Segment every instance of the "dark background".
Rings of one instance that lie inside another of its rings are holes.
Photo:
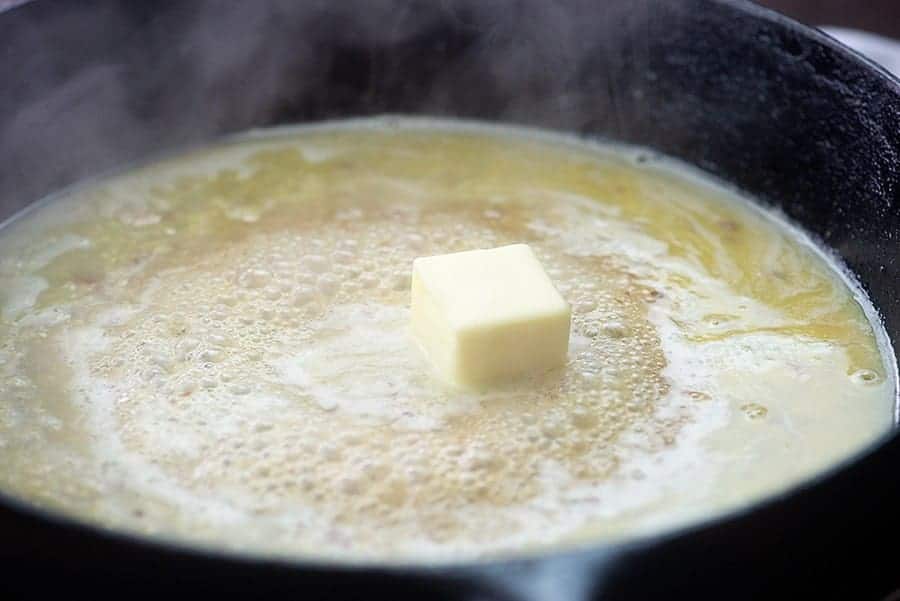
[[[900,0],[755,0],[760,4],[772,8],[808,24],[819,25],[837,25],[867,30],[900,39]],[[23,2],[28,0],[0,0],[0,9]]]
[[[835,25],[865,30],[900,39],[900,0],[756,0],[759,4],[769,7],[810,25]]]
[[[755,0],[760,4],[772,8],[808,24],[817,25],[837,25],[866,30],[894,37],[900,39],[900,0]],[[28,0],[0,0],[0,9],[23,2]]]

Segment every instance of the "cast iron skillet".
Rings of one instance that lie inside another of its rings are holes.
[[[888,334],[900,339],[900,211],[900,87],[896,80],[821,34],[745,2],[721,0],[469,1],[356,0],[315,2],[166,0],[159,2],[37,0],[0,14],[0,219],[59,187],[143,157],[250,127],[363,114],[424,113],[523,123],[642,144],[688,161],[782,209],[841,255],[881,310]],[[807,485],[725,518],[635,541],[517,559],[428,568],[400,567],[347,568],[315,562],[263,560],[177,546],[104,531],[31,509],[11,497],[0,500],[0,597],[34,593],[59,584],[151,592],[286,593],[302,598],[572,599],[677,596],[736,598],[827,595],[851,599],[879,599],[900,584],[900,571],[888,549],[898,536],[900,441],[895,437]]]

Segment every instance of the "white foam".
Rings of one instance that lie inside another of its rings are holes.
[[[284,382],[298,387],[310,395],[319,406],[327,410],[337,408],[354,414],[375,417],[392,422],[399,428],[418,430],[439,428],[443,415],[473,410],[478,404],[474,399],[463,396],[448,397],[443,405],[423,407],[420,401],[439,394],[430,376],[430,368],[410,338],[408,330],[409,313],[408,308],[375,303],[355,304],[333,306],[323,319],[314,325],[317,343],[305,346],[298,352],[286,354],[273,362]]]

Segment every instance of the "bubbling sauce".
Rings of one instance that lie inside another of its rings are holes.
[[[736,196],[672,163],[627,149],[524,131],[449,122],[382,119],[254,134],[70,191],[10,224],[0,239],[0,487],[31,502],[112,527],[260,553],[312,555],[351,560],[429,560],[493,555],[642,533],[708,517],[799,482],[870,444],[891,427],[895,383],[858,296],[803,238]],[[574,311],[567,367],[479,394],[440,385],[408,335],[409,272],[414,257],[515,243],[529,243]]]

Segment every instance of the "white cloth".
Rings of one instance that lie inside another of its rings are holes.
[[[900,78],[900,41],[863,31],[823,25],[820,29],[837,40],[867,57]]]

